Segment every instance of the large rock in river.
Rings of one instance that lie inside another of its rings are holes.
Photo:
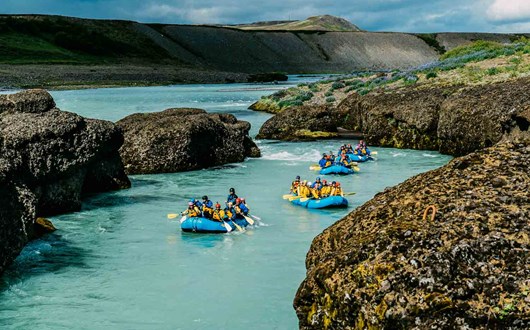
[[[389,188],[330,227],[314,239],[306,260],[307,276],[298,290],[294,303],[301,329],[529,329],[530,322],[530,138],[505,142],[452,161],[442,168],[416,176],[393,188]]]
[[[201,109],[177,108],[153,113],[139,113],[128,116],[117,122],[124,132],[125,142],[120,151],[127,173],[131,174],[148,173],[163,173],[193,170],[235,162],[241,162],[247,157],[260,157],[260,151],[248,134],[250,129],[250,123],[243,121],[239,121],[232,114],[209,114]]]
[[[111,122],[83,118],[78,115],[57,109],[52,97],[44,90],[28,90],[20,93],[0,96],[0,274],[15,257],[26,243],[37,234],[34,227],[37,217],[73,211],[80,209],[82,196],[87,193],[101,192],[130,187],[130,182],[125,174],[118,151],[123,141],[123,136],[119,128]]]

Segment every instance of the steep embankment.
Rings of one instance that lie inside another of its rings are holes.
[[[51,96],[44,90],[31,90],[11,95],[0,95],[0,273],[9,265],[29,240],[34,238],[39,231],[36,227],[37,217],[80,210],[82,194],[100,192],[130,187],[130,183],[124,171],[118,151],[123,141],[123,134],[112,122],[84,118],[75,114],[57,109]]]
[[[212,26],[145,24],[129,21],[83,19],[69,17],[34,15],[0,15],[0,86],[10,87],[53,86],[64,85],[68,86],[152,84],[246,81],[249,74],[277,71],[291,73],[334,73],[361,70],[386,70],[411,67],[435,60],[443,44],[450,48],[477,38],[477,34],[445,34],[417,35],[401,33],[379,33],[351,31],[357,27],[338,18],[322,16],[291,24],[285,32],[274,29],[249,31],[233,27],[228,28]],[[480,38],[491,38],[501,41],[511,39],[511,35],[481,35]]]
[[[306,260],[307,276],[298,291],[294,303],[301,329],[527,329],[530,325],[530,229],[530,176],[530,141],[528,136],[504,143],[452,161],[442,168],[416,176],[395,187],[386,190],[336,223],[314,239]]]

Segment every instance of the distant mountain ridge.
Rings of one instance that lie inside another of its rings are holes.
[[[347,31],[351,32],[356,31],[361,31],[361,29],[347,20],[346,19],[329,15],[319,15],[310,17],[304,20],[280,21],[272,21],[258,22],[247,24],[227,25],[227,27],[233,27],[245,30],[262,30],[271,31],[275,30],[290,31]]]
[[[521,35],[477,33],[442,33],[420,34],[389,32],[344,31],[340,29],[352,29],[353,24],[341,19],[324,15],[294,22],[265,22],[253,24],[254,28],[246,29],[245,25],[228,27],[207,25],[150,24],[121,20],[82,19],[73,17],[40,15],[0,15],[0,80],[0,86],[43,86],[59,84],[71,77],[82,83],[102,80],[111,82],[120,81],[147,83],[187,82],[202,71],[201,82],[219,82],[220,73],[229,81],[236,81],[248,74],[278,72],[293,74],[304,73],[348,73],[354,71],[405,69],[437,60],[444,51],[475,40],[486,40],[506,43],[516,39]],[[112,74],[103,70],[103,74],[90,66],[113,67]],[[51,77],[50,72],[60,65],[64,66],[58,75]],[[40,75],[32,74],[37,67],[44,69]],[[11,70],[13,74],[7,75],[6,70]],[[34,66],[30,71],[28,65]]]

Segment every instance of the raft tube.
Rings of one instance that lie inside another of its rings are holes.
[[[341,175],[353,174],[354,172],[355,171],[351,169],[341,165],[331,165],[333,166],[326,167],[320,170],[320,175],[335,174],[343,174]]]
[[[342,208],[348,206],[348,200],[341,196],[331,196],[326,198],[318,199],[310,199],[303,202],[299,199],[295,199],[291,201],[293,204],[312,209],[331,208]]]
[[[350,161],[357,162],[365,162],[369,160],[374,160],[373,157],[372,157],[368,155],[363,155],[363,156],[351,154],[347,154]]]
[[[182,231],[186,232],[207,233],[228,233],[222,222],[220,222],[205,218],[201,217],[192,217],[187,219],[181,223],[181,227]],[[243,218],[236,218],[235,221],[238,225],[242,227],[246,227],[249,223]],[[234,232],[236,228],[232,220],[224,221],[231,226]]]

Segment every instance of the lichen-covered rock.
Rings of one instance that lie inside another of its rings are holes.
[[[410,86],[395,90],[375,92],[362,96],[354,93],[341,102],[336,108],[320,106],[306,106],[287,108],[267,121],[260,131],[259,138],[290,140],[300,139],[296,134],[300,129],[318,130],[334,134],[338,127],[361,132],[369,144],[388,147],[437,150],[443,153],[459,156],[490,146],[498,142],[505,133],[509,133],[515,128],[527,131],[530,125],[530,93],[527,92],[530,86],[530,77],[505,82],[469,87],[456,86],[442,87]]]
[[[250,124],[244,121],[239,121],[232,114],[209,114],[200,109],[178,108],[154,113],[139,113],[128,116],[117,122],[124,132],[125,141],[120,151],[127,173],[131,174],[146,173],[163,173],[193,170],[235,162],[241,162],[247,157],[259,157],[260,153],[258,148],[249,136]]]
[[[395,187],[386,190],[336,223],[314,239],[306,260],[307,276],[299,288],[294,303],[301,329],[529,329],[530,322],[530,138],[526,137],[503,142],[490,148],[455,159],[442,168],[416,176]],[[436,209],[431,219],[432,210],[431,205]]]
[[[302,106],[289,108],[279,113],[265,122],[261,128],[256,138],[261,139],[298,140],[313,140],[317,138],[327,138],[336,137],[337,127],[341,126],[344,119],[344,114],[331,106]]]
[[[113,190],[130,187],[130,182],[125,174],[118,151],[123,141],[123,136],[119,128],[111,122],[89,119],[56,108],[53,99],[45,90],[31,90],[15,94],[0,96],[0,273],[18,254],[26,242],[35,237],[35,221],[38,216],[52,215],[77,210],[81,207],[81,198],[83,194]]]

